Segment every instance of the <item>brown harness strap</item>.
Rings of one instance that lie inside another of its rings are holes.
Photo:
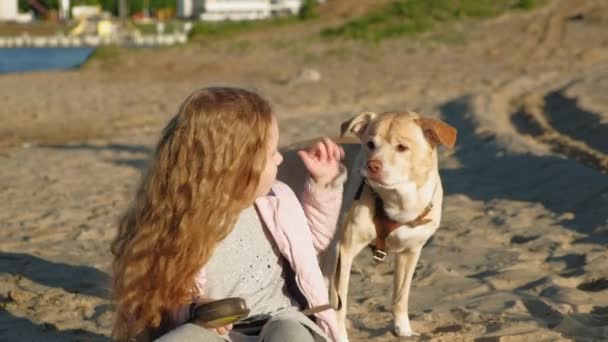
[[[406,226],[412,229],[432,221],[425,217],[429,214],[433,207],[432,202],[426,206],[421,214],[413,220],[405,223],[398,222],[389,218],[384,209],[382,200],[376,193],[375,198],[375,210],[374,223],[376,231],[376,235],[375,244],[372,248],[373,252],[373,259],[377,262],[382,262],[388,254],[386,248],[386,239],[393,231],[402,226]]]
[[[431,198],[431,202],[426,206],[420,215],[413,220],[405,223],[398,222],[389,218],[384,209],[383,202],[379,195],[372,190],[372,192],[375,198],[375,207],[374,222],[376,233],[375,245],[370,245],[373,252],[373,259],[377,262],[383,262],[388,254],[386,248],[386,239],[390,233],[399,227],[406,226],[412,229],[432,221],[426,217],[432,209],[433,205],[432,200],[438,185],[436,185]],[[354,200],[360,199],[365,183],[365,178],[359,187]]]
[[[322,305],[303,310],[300,312],[302,313],[306,316],[310,316],[318,313],[324,311],[335,308],[330,304],[324,304],[326,305]],[[336,310],[340,310],[341,306],[340,302],[337,309],[336,307]]]

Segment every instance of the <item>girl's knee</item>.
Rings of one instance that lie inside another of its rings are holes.
[[[283,320],[275,320],[268,323],[269,325],[262,341],[265,342],[279,342],[283,341],[298,342],[314,342],[314,337],[308,328],[296,320],[285,319]]]
[[[213,331],[206,329],[194,324],[184,324],[162,336],[154,342],[223,342],[226,340]]]

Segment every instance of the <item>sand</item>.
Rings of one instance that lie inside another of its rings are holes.
[[[316,35],[317,26],[296,25],[277,32],[256,32],[231,39],[208,41],[177,48],[126,53],[92,62],[77,71],[0,75],[0,225],[0,341],[108,341],[112,312],[107,298],[110,264],[109,244],[115,232],[116,220],[128,202],[162,126],[191,91],[205,85],[228,84],[254,88],[272,101],[280,121],[282,146],[323,135],[337,135],[341,122],[364,110],[413,109],[452,124],[460,130],[457,148],[439,155],[446,192],[442,225],[423,251],[413,284],[410,305],[412,325],[421,335],[407,340],[454,341],[608,341],[608,42],[608,3],[600,0],[569,1],[562,0],[530,12],[509,14],[488,21],[456,23],[441,32],[418,38],[403,37],[377,44],[321,41]],[[391,333],[390,294],[392,290],[392,260],[376,267],[367,250],[357,257],[351,279],[349,320],[351,341],[397,341]],[[306,68],[318,72],[320,79],[307,77]]]

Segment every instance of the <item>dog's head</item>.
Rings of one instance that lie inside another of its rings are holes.
[[[419,187],[424,183],[433,167],[436,167],[436,147],[441,144],[451,149],[455,144],[457,130],[451,126],[439,120],[421,117],[415,112],[388,112],[379,114],[371,112],[364,112],[341,125],[341,135],[353,134],[360,139],[365,163],[361,168],[361,172],[373,188],[380,188],[393,189],[406,182],[415,182]]]

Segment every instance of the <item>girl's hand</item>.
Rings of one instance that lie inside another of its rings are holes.
[[[304,163],[315,183],[323,187],[332,182],[340,172],[340,162],[344,157],[344,150],[338,145],[330,139],[325,137],[307,150],[302,150],[298,151],[298,154]]]
[[[217,334],[222,335],[226,335],[232,330],[233,326],[232,324],[228,324],[228,325],[221,327],[213,329],[210,330],[215,330]]]
[[[233,324],[227,324],[227,325],[220,327],[215,328],[207,327],[205,327],[209,330],[215,331],[217,334],[222,335],[227,335],[232,329],[233,328]],[[194,299],[195,305],[199,304],[203,304],[215,301],[214,299],[198,296],[200,297],[198,297]]]

